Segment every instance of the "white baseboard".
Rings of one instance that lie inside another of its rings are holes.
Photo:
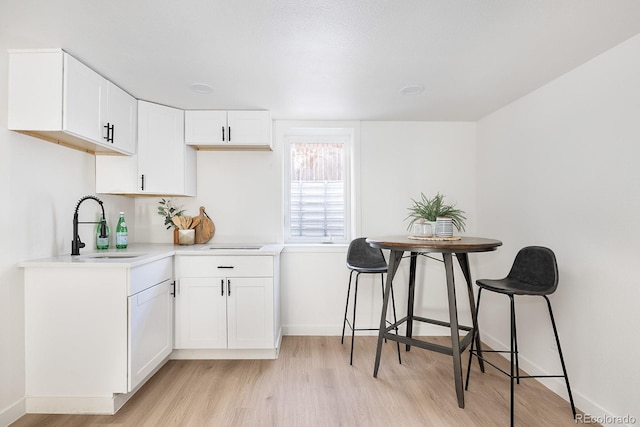
[[[26,399],[26,407],[27,413],[71,414],[88,414],[111,415],[115,413],[114,395],[107,396],[94,396],[90,397],[84,396],[28,396]]]
[[[171,360],[220,360],[243,359],[277,359],[279,352],[279,347],[275,349],[174,349],[170,356]]]
[[[341,336],[341,328],[339,328],[334,325],[282,325],[282,334],[285,336]]]
[[[151,376],[149,376],[137,387],[132,392],[124,394],[115,394],[104,396],[28,396],[26,399],[26,413],[68,414],[113,415],[128,401]]]
[[[26,414],[26,403],[25,398],[21,398],[20,400],[9,406],[0,411],[0,426],[7,426],[14,422],[21,417]]]
[[[174,349],[170,356],[171,360],[197,360],[201,359],[208,360],[253,359],[277,359],[279,354],[284,329],[280,328],[276,338],[276,347],[263,349]]]

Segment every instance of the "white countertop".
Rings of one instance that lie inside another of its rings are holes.
[[[127,249],[91,250],[81,250],[81,254],[77,256],[65,255],[54,257],[25,261],[18,263],[19,267],[27,268],[42,267],[55,267],[102,268],[131,268],[164,258],[176,255],[194,255],[198,256],[215,255],[246,255],[250,256],[263,255],[277,255],[284,249],[282,244],[229,244],[215,243],[197,245],[181,246],[169,244],[130,244]]]

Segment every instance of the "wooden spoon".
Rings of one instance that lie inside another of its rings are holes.
[[[172,216],[172,221],[174,224],[178,229],[182,229],[181,225],[181,221],[179,216],[174,216],[173,218]]]
[[[200,224],[201,220],[201,218],[199,217],[193,217],[191,221],[190,228],[191,229],[196,229],[196,227]]]

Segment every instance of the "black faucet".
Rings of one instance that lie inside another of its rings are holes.
[[[94,196],[89,195],[85,196],[79,200],[76,206],[73,218],[73,233],[72,248],[71,255],[80,255],[80,248],[84,248],[86,244],[81,241],[78,233],[78,224],[101,224],[100,233],[99,237],[103,238],[107,237],[106,224],[105,214],[103,204],[103,202]],[[78,222],[78,211],[81,203],[87,199],[91,199],[96,201],[100,206],[102,210],[102,221],[96,222]]]

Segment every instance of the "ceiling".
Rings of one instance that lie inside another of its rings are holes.
[[[640,1],[632,0],[199,0],[0,0],[0,48],[62,48],[138,98],[186,109],[269,109],[275,119],[473,121],[489,114],[640,32]],[[425,91],[416,95],[402,95],[399,89],[411,85],[423,85]],[[214,91],[209,94],[196,93],[189,88],[194,83],[208,84]]]

